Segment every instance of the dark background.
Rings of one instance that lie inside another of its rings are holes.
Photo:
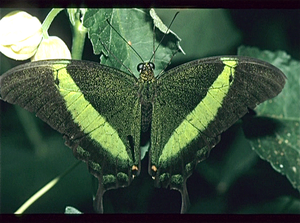
[[[281,175],[273,170],[269,163],[260,159],[250,147],[249,143],[244,138],[239,122],[222,135],[222,142],[213,149],[209,158],[198,165],[192,176],[188,180],[188,189],[192,205],[190,209],[190,213],[300,213],[299,192],[293,188],[285,176]],[[236,54],[238,46],[242,45],[252,46],[271,51],[283,50],[292,56],[295,60],[300,60],[300,10],[277,10],[248,9],[238,10],[216,9],[207,10],[199,9],[182,9],[171,28],[182,40],[181,45],[186,55],[177,55],[173,60],[171,66],[175,66],[194,59],[217,55]],[[77,161],[69,148],[65,146],[61,135],[31,114],[18,107],[0,101],[1,139],[0,213],[14,213],[26,200],[47,183]],[[159,212],[178,213],[180,209],[180,194],[176,191],[154,188],[153,183],[145,168],[147,165],[144,160],[144,172],[127,188],[107,191],[104,196],[104,212],[155,213]],[[70,174],[28,209],[26,213],[63,213],[66,206],[72,206],[83,212],[93,213],[92,194],[94,182],[83,162]],[[72,36],[68,18],[65,12],[61,12],[50,27],[49,34],[59,36],[71,48]],[[7,58],[1,54],[0,70],[2,74],[9,69],[24,62],[16,61]],[[160,9],[156,11],[167,26],[178,9]],[[39,18],[42,23],[50,9],[24,9],[29,13]],[[88,60],[99,61],[97,56],[93,55],[91,45],[87,38],[83,59]],[[13,9],[1,9],[0,14],[1,18]]]

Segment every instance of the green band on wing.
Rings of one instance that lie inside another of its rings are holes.
[[[126,148],[122,141],[118,135],[117,131],[108,123],[104,117],[100,115],[86,99],[66,69],[67,65],[58,64],[53,66],[54,71],[53,75],[55,80],[58,80],[58,84],[57,88],[60,93],[64,99],[68,110],[71,114],[74,121],[80,128],[84,133],[89,135],[91,139],[92,139],[99,143],[103,149],[110,153],[115,157],[118,157],[122,159],[130,159],[126,151]]]
[[[228,58],[230,59],[224,58],[221,59],[225,66],[222,72],[210,87],[205,97],[195,108],[192,112],[187,115],[187,116],[178,127],[177,127],[164,147],[161,155],[158,162],[163,162],[173,156],[175,156],[179,153],[181,149],[185,147],[193,140],[199,135],[199,132],[203,132],[206,128],[210,122],[214,120],[217,114],[218,110],[222,105],[223,101],[227,94],[231,85],[232,85],[234,78],[234,69],[237,65],[237,59]]]

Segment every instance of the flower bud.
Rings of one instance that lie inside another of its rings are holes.
[[[36,51],[38,46],[42,39],[42,25],[38,19],[23,11],[14,11],[4,16],[0,21],[0,51],[5,55],[10,58],[17,60],[25,60],[33,56]]]
[[[45,60],[48,59],[71,59],[71,54],[68,48],[64,42],[58,37],[54,36],[49,36],[49,38],[45,39],[43,39],[38,48],[38,49],[35,54],[31,59],[31,61]]]

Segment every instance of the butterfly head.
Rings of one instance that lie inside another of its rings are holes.
[[[144,81],[146,82],[147,81],[152,81],[154,78],[154,71],[152,71],[156,68],[155,67],[154,63],[150,62],[146,62],[138,64],[137,69],[140,74],[140,78]]]

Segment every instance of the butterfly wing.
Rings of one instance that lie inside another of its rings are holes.
[[[186,211],[189,201],[186,186],[186,180],[191,174],[196,164],[207,157],[210,151],[218,142],[220,138],[220,134],[231,126],[241,117],[248,112],[248,108],[253,109],[258,104],[279,94],[283,88],[285,83],[285,76],[280,70],[269,64],[259,60],[245,57],[237,57],[227,56],[225,57],[214,57],[193,61],[174,68],[168,71],[157,80],[156,89],[156,98],[153,104],[152,122],[151,131],[151,145],[149,163],[149,173],[154,176],[156,186],[161,186],[179,190],[182,195],[182,203],[181,212]]]
[[[99,212],[103,212],[102,201],[102,195],[108,189],[128,186],[133,178],[132,171],[132,166],[140,167],[140,149],[141,113],[140,104],[136,96],[137,92],[135,77],[115,69],[91,62],[70,60],[50,60],[25,64],[12,69],[2,76],[0,80],[1,95],[2,99],[10,103],[19,105],[29,111],[34,113],[53,128],[62,133],[68,146],[72,149],[75,156],[88,164],[89,171],[99,179],[99,187],[96,199],[96,207]]]

